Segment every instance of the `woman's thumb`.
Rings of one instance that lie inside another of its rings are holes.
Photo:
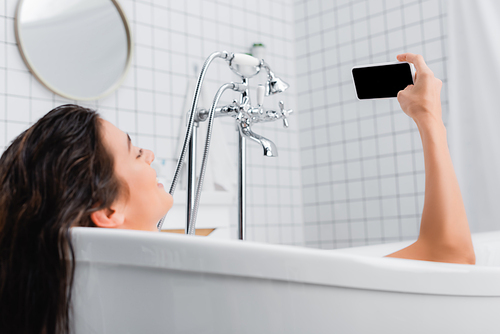
[[[397,95],[397,99],[400,104],[401,102],[401,100],[404,99],[404,98],[406,94],[406,89],[409,87],[405,88],[405,90],[400,90]]]

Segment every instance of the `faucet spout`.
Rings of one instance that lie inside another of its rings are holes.
[[[271,157],[277,157],[278,155],[277,148],[275,144],[271,141],[266,138],[259,135],[255,133],[251,130],[250,125],[246,122],[238,122],[239,126],[239,130],[241,134],[260,144],[263,148],[264,156]]]

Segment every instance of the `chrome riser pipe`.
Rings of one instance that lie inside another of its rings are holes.
[[[190,226],[190,222],[191,218],[194,200],[194,195],[196,191],[196,156],[197,152],[196,148],[197,144],[197,131],[199,126],[199,122],[194,122],[192,133],[188,150],[188,154],[187,175],[188,179],[187,188],[186,221],[185,234],[188,234]]]
[[[239,144],[238,173],[238,237],[241,241],[246,239],[246,139],[238,130]]]
[[[238,173],[238,237],[241,241],[246,239],[246,138],[242,135],[241,131],[238,131],[239,145]],[[240,103],[242,103],[249,98],[249,90],[247,89],[242,92],[240,99]],[[248,79],[243,77],[243,84],[248,86]]]

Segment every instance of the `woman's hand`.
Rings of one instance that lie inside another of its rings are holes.
[[[397,56],[398,61],[406,61],[413,64],[416,68],[415,85],[409,85],[403,90],[399,91],[397,98],[403,111],[415,121],[417,125],[430,119],[442,122],[441,113],[441,108],[440,93],[442,85],[442,81],[434,76],[432,72],[425,62],[422,56],[410,53],[405,53]]]

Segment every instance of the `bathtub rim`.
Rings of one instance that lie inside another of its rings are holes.
[[[213,240],[202,237],[139,231],[76,227],[72,229],[76,262],[92,264],[156,268],[189,272],[244,277],[369,290],[451,296],[500,296],[500,268],[410,260],[393,258],[379,258],[293,246],[277,245],[235,240]]]

